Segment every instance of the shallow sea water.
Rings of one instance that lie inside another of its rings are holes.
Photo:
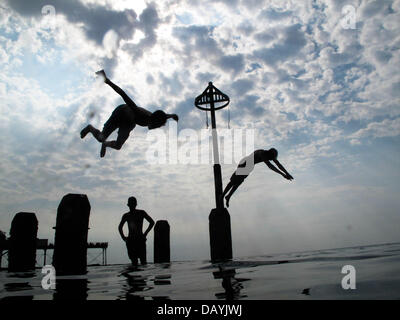
[[[27,273],[10,273],[5,270],[0,271],[0,300],[59,300],[70,299],[93,300],[124,300],[137,299],[154,300],[159,299],[182,300],[233,300],[248,299],[253,300],[290,299],[301,300],[324,299],[332,300],[339,299],[400,299],[400,243],[390,244],[271,255],[238,259],[222,264],[212,264],[207,261],[179,261],[166,264],[151,264],[134,269],[128,265],[88,266],[88,274],[81,276],[57,276],[56,289],[44,290],[41,284],[43,276],[40,269]],[[341,273],[344,265],[352,265],[356,271],[356,289],[343,290],[341,283],[346,274]]]

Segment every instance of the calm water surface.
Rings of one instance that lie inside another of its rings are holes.
[[[128,265],[93,266],[88,268],[88,273],[83,276],[71,276],[57,277],[56,290],[43,290],[41,283],[43,275],[39,269],[29,273],[10,273],[5,270],[0,271],[0,299],[54,300],[63,299],[100,300],[156,299],[195,300],[250,299],[254,300],[269,299],[295,299],[299,300],[320,299],[400,299],[400,243],[392,244],[280,254],[239,259],[220,265],[204,261],[195,261],[173,262],[169,264],[150,264],[135,271]],[[344,290],[341,285],[344,276],[341,272],[344,265],[353,265],[356,271],[356,290]]]

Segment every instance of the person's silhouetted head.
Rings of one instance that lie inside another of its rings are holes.
[[[275,148],[271,148],[270,150],[269,148],[269,152],[271,156],[272,160],[276,160],[278,156],[278,152]]]
[[[129,197],[128,202],[127,204],[130,209],[133,210],[136,208],[137,204],[137,200],[136,198],[132,196],[133,197]]]
[[[158,111],[153,112],[151,116],[150,117],[150,122],[148,126],[149,129],[155,129],[161,127],[165,125],[167,120],[167,116],[165,112],[161,110],[156,110]]]

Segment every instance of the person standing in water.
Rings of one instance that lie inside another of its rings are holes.
[[[164,126],[166,124],[167,120],[171,118],[176,121],[180,120],[176,114],[167,114],[161,110],[151,112],[143,108],[137,106],[131,98],[120,88],[109,79],[107,77],[103,69],[95,73],[102,77],[105,83],[109,85],[116,92],[121,96],[125,103],[126,104],[119,105],[112,113],[109,119],[105,123],[101,132],[90,124],[80,131],[80,137],[83,139],[89,132],[102,144],[100,153],[100,157],[104,157],[106,152],[107,147],[120,150],[123,145],[136,125],[146,127],[150,130]],[[110,134],[117,129],[119,129],[117,139],[114,141],[106,141]]]
[[[293,178],[280,163],[277,159],[278,153],[275,148],[270,148],[272,149],[266,150],[260,149],[255,151],[241,160],[236,171],[232,175],[229,182],[224,191],[222,197],[226,196],[225,197],[226,201],[226,206],[229,207],[229,202],[232,195],[243,182],[251,172],[254,168],[254,165],[258,163],[263,162],[272,170],[281,175],[288,180],[293,180]],[[276,168],[270,161],[273,161],[277,166]]]
[[[125,213],[122,217],[121,221],[118,228],[120,234],[122,238],[126,243],[129,258],[134,266],[138,266],[138,258],[141,264],[143,265],[147,263],[146,256],[146,237],[154,225],[154,221],[144,210],[136,209],[137,205],[137,201],[135,197],[130,197],[127,204],[130,210],[129,212]],[[142,231],[143,227],[143,220],[146,219],[149,223],[149,225],[145,232]],[[125,223],[127,223],[129,232],[127,237],[125,236],[123,231],[123,227]]]

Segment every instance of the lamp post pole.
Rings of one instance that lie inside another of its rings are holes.
[[[223,191],[222,182],[222,175],[219,155],[218,140],[218,136],[216,126],[215,105],[212,92],[209,93],[210,103],[210,111],[211,115],[212,133],[213,146],[214,168],[214,176],[215,188],[216,208],[220,209],[224,208],[222,195]],[[212,86],[212,83],[208,84]]]
[[[203,93],[195,99],[195,106],[204,111],[210,111],[211,116],[213,147],[214,168],[214,176],[215,194],[216,208],[212,209],[209,216],[210,245],[211,259],[214,262],[228,260],[232,259],[232,244],[230,218],[228,210],[224,207],[222,194],[223,194],[221,166],[219,161],[218,138],[216,123],[215,111],[226,107],[230,102],[229,97],[213,86],[212,82],[209,82],[209,85]],[[223,103],[223,105],[216,107],[214,103]],[[209,108],[202,106],[210,104]]]

